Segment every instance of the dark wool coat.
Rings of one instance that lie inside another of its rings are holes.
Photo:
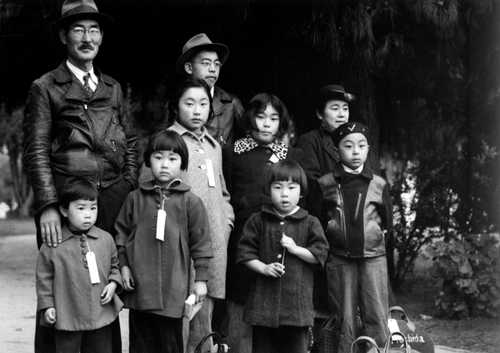
[[[308,185],[309,191],[306,200],[306,206],[311,214],[319,218],[321,215],[321,202],[319,202],[321,194],[317,181],[318,178],[333,170],[334,166],[340,159],[339,153],[337,148],[334,144],[330,133],[322,128],[311,131],[301,136],[298,141],[297,148],[301,149],[303,153],[303,158],[299,161],[304,169],[308,178]]]
[[[81,244],[81,235],[76,235],[70,232],[66,226],[62,228],[62,243],[55,248],[50,248],[44,243],[40,249],[37,262],[36,272],[37,310],[43,310],[55,306],[57,318],[55,328],[59,330],[74,331],[95,330],[103,327],[114,321],[118,315],[123,305],[122,301],[115,295],[112,301],[105,305],[100,304],[101,294],[105,286],[111,281],[117,282],[117,292],[121,287],[122,282],[118,266],[118,260],[116,246],[110,234],[96,227],[92,227],[86,234],[88,246],[95,254],[100,280],[99,284],[91,284],[88,270],[84,263]]]
[[[208,281],[208,262],[212,254],[206,211],[200,198],[189,191],[190,187],[180,181],[175,181],[165,190],[149,181],[141,184],[139,189],[132,191],[128,196],[115,223],[117,234],[116,238],[121,266],[130,266],[135,282],[135,289],[124,297],[126,306],[133,309],[147,311],[168,317],[179,318],[183,315],[184,302],[188,295],[191,258],[193,260],[196,273],[195,281]],[[160,207],[160,199],[167,197],[164,205],[167,215],[163,242],[156,239],[156,230],[157,212]]]
[[[280,278],[274,278],[256,274],[246,303],[244,317],[245,321],[252,325],[271,327],[287,326],[312,326],[314,317],[313,304],[313,276],[315,265],[307,263],[297,257],[290,254],[285,254],[285,274]],[[296,212],[283,218],[276,213],[270,206],[263,206],[262,211],[253,215],[246,224],[238,248],[237,262],[242,263],[252,260],[257,259],[267,264],[274,262],[279,262],[278,256],[284,252],[280,242],[283,232],[288,236],[294,239],[297,245],[308,249],[316,258],[322,267],[325,262],[328,251],[328,247],[326,239],[318,219],[308,214],[306,210],[300,209]]]

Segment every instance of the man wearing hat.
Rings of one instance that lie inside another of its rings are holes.
[[[29,91],[23,124],[24,136],[24,164],[34,191],[35,203],[35,218],[38,245],[44,242],[50,247],[57,247],[62,240],[61,227],[61,217],[58,211],[58,190],[73,177],[84,177],[95,183],[99,191],[97,226],[114,235],[114,221],[127,194],[137,184],[137,139],[125,114],[120,84],[112,78],[100,72],[93,64],[103,40],[103,28],[110,24],[111,18],[99,12],[94,0],[65,0],[62,6],[61,15],[55,24],[61,43],[66,47],[67,57],[57,68],[45,74],[33,82]],[[39,326],[39,319],[35,336],[35,352],[54,352],[52,330]],[[113,352],[121,352],[118,321],[114,341]]]
[[[205,33],[199,33],[188,40],[182,48],[182,53],[176,63],[176,71],[181,74],[186,74],[199,79],[203,79],[210,87],[213,100],[214,117],[211,121],[207,122],[206,127],[209,133],[223,146],[227,143],[232,143],[234,136],[234,128],[238,123],[243,113],[243,106],[238,98],[215,85],[219,77],[221,68],[226,61],[229,55],[229,48],[224,44],[212,42]]]

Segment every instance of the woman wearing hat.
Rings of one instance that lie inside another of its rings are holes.
[[[331,171],[336,163],[340,159],[337,148],[332,141],[331,134],[341,125],[349,121],[349,105],[355,98],[353,94],[346,92],[343,86],[334,84],[321,87],[319,91],[315,104],[315,113],[320,122],[320,127],[301,136],[298,142],[297,147],[303,150],[303,159],[301,163],[307,175],[310,190],[307,202],[308,211],[317,217],[321,216],[320,202],[317,202],[320,194],[318,188],[316,180],[323,175]]]

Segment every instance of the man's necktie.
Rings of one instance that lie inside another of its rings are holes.
[[[92,87],[91,89],[89,82],[90,78],[90,73],[87,73],[87,74],[83,76],[84,84],[83,86],[86,93],[88,97],[91,97],[93,93]]]

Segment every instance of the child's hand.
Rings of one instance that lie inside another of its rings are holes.
[[[123,266],[121,269],[121,273],[123,285],[123,287],[126,291],[130,291],[134,290],[135,284],[130,268],[127,266]]]
[[[49,307],[51,308],[46,309],[44,313],[44,318],[46,322],[52,325],[55,324],[56,320],[56,309],[53,307]]]
[[[101,294],[101,304],[104,305],[110,302],[112,299],[115,293],[115,291],[117,287],[117,283],[113,281],[112,281],[106,285],[103,290]]]
[[[263,269],[263,275],[271,277],[278,278],[285,274],[285,267],[281,263],[275,262],[273,263],[267,264]]]
[[[294,252],[297,247],[297,246],[294,240],[290,237],[283,234],[280,242],[282,247],[283,246],[286,249],[291,253],[295,253]]]
[[[207,294],[207,287],[206,282],[202,281],[197,281],[194,283],[193,290],[193,291],[196,297],[196,303],[204,300]]]

